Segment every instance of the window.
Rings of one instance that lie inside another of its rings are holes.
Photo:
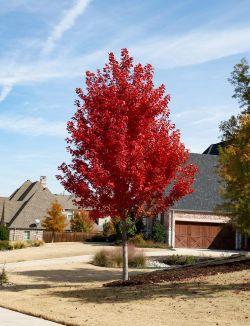
[[[24,231],[24,240],[30,240],[30,231]]]
[[[73,210],[69,209],[65,209],[66,215],[68,221],[72,220],[73,216]]]

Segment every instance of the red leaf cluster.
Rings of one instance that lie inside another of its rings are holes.
[[[197,168],[187,163],[189,154],[180,140],[180,133],[170,121],[168,105],[171,96],[165,94],[165,85],[155,87],[153,81],[154,70],[151,65],[133,64],[133,59],[129,54],[127,49],[122,49],[121,54],[121,60],[117,61],[113,53],[109,53],[109,63],[95,74],[91,72],[86,71],[86,93],[80,87],[76,91],[78,98],[76,104],[77,110],[74,116],[68,123],[68,131],[70,135],[67,141],[69,145],[68,150],[72,157],[72,162],[68,165],[64,163],[59,167],[62,173],[58,177],[65,188],[76,196],[78,205],[82,207],[92,207],[92,217],[115,216],[125,218],[132,212],[137,216],[141,214],[148,215],[154,215],[172,205],[175,201],[192,192],[192,185]]]

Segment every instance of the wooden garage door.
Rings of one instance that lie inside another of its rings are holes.
[[[221,249],[234,249],[235,237],[235,233],[229,225],[222,224],[202,223],[194,223],[188,222],[176,221],[175,228],[175,247],[184,248],[198,248]]]

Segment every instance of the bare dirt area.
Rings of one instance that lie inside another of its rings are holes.
[[[228,273],[221,273],[216,275],[193,277],[186,280],[176,280],[172,282],[163,282],[159,284],[145,284],[140,286],[118,287],[103,287],[103,284],[113,280],[118,280],[121,276],[120,269],[102,268],[87,264],[79,264],[56,265],[41,267],[20,268],[9,273],[10,281],[14,283],[12,287],[0,289],[0,306],[32,314],[69,325],[106,326],[134,326],[197,325],[249,325],[250,319],[249,270],[232,271]],[[142,272],[133,270],[132,274]]]
[[[0,251],[0,264],[6,263],[26,261],[56,258],[76,256],[89,255],[94,254],[99,251],[103,248],[110,250],[117,247],[95,243],[87,244],[89,243],[73,242],[63,242],[61,243],[47,243],[40,247],[33,247],[22,249],[15,250],[11,251]],[[165,249],[145,248],[141,251],[148,252],[164,252]]]

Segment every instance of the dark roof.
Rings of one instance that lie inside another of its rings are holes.
[[[195,179],[194,186],[195,191],[192,194],[188,195],[179,201],[174,204],[173,209],[185,210],[202,211],[206,211],[213,212],[216,208],[217,205],[222,204],[222,198],[219,193],[219,184],[220,180],[216,170],[218,162],[218,156],[214,155],[210,155],[198,154],[190,153],[189,163],[196,164],[199,169]]]
[[[48,188],[44,188],[40,182],[31,182],[30,180],[26,180],[9,198],[4,197],[0,197],[0,221],[7,223],[9,228],[28,228],[34,225],[36,219],[43,220],[46,214],[47,209],[50,207],[52,202],[57,199],[64,209],[78,209],[72,202],[73,197],[68,195],[56,195],[52,194]]]
[[[224,147],[229,143],[225,141],[223,141],[218,143],[212,144],[203,152],[203,154],[218,155],[219,155],[219,147]]]

